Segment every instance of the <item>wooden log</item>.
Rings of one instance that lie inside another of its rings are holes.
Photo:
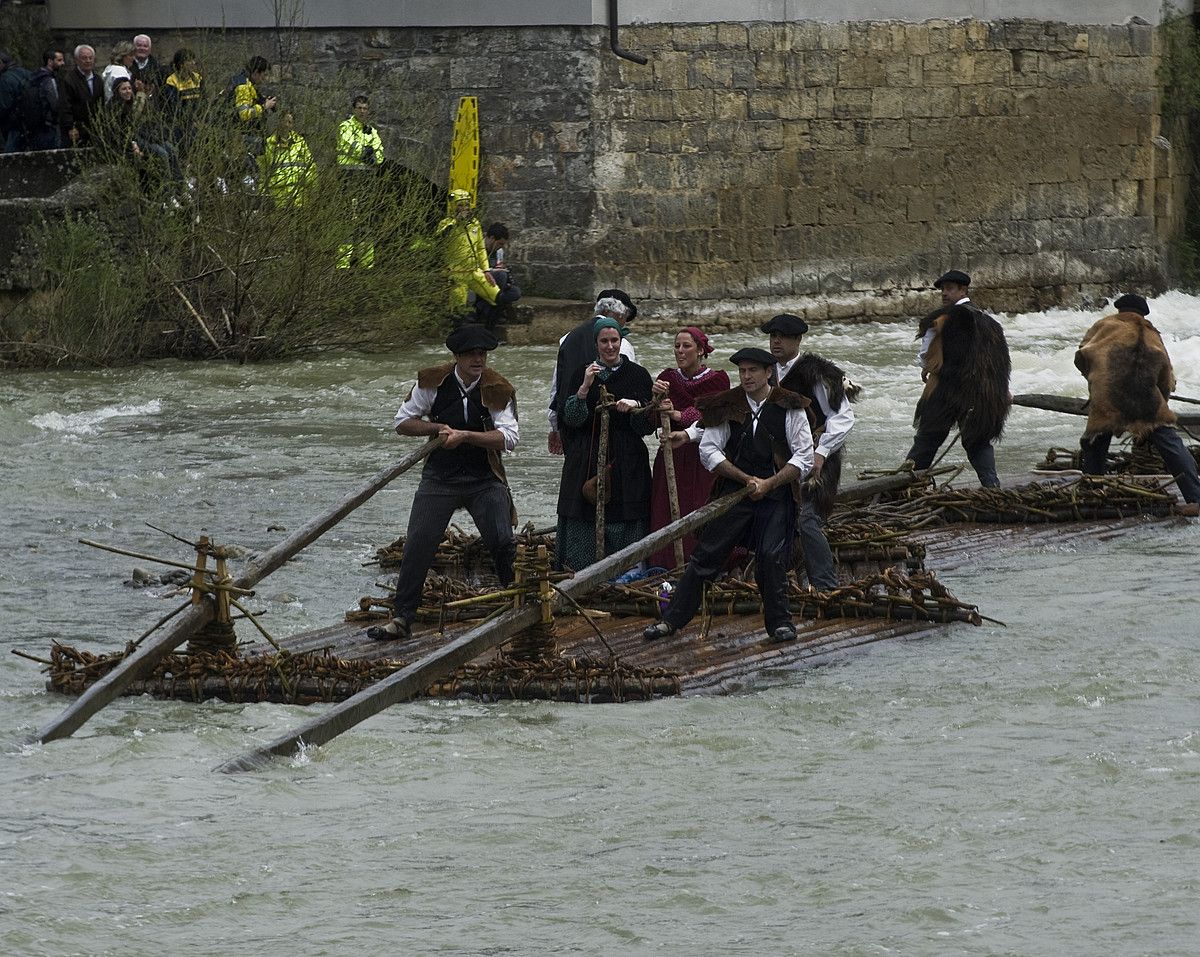
[[[472,629],[446,645],[303,724],[298,728],[219,766],[216,770],[228,773],[260,768],[274,755],[291,754],[302,744],[319,746],[392,705],[413,698],[466,663],[488,650],[503,643],[540,619],[540,607],[533,605],[509,611],[496,619]],[[748,494],[747,487],[719,499],[606,558],[587,567],[561,586],[561,593],[574,598],[580,598],[675,539],[696,530],[724,513]]]
[[[1013,396],[1013,404],[1025,407],[1057,412],[1079,416],[1087,416],[1087,399],[1043,394],[1020,394]],[[1184,426],[1200,426],[1200,414],[1180,413],[1177,418],[1177,424]]]
[[[102,679],[94,684],[57,718],[24,740],[25,744],[44,743],[71,735],[97,712],[117,698],[134,682],[148,674],[160,658],[177,648],[214,618],[214,602],[206,598],[180,619],[173,628],[149,640]],[[438,435],[407,456],[382,471],[327,512],[309,522],[273,548],[250,562],[243,574],[233,584],[240,589],[250,589],[400,475],[410,469],[443,443],[444,439]]]

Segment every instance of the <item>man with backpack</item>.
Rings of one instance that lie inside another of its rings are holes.
[[[58,122],[59,92],[56,73],[66,64],[63,51],[51,48],[42,53],[42,67],[32,74],[19,91],[13,109],[13,121],[17,134],[18,149],[29,150],[59,149],[61,142]]]
[[[29,71],[19,65],[7,51],[0,50],[0,152],[16,152],[25,150],[24,132],[19,121],[20,98],[32,75]]]

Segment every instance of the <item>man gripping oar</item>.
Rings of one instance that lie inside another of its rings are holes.
[[[418,608],[427,573],[455,509],[467,508],[492,559],[502,588],[513,582],[515,512],[500,455],[513,450],[519,439],[514,387],[501,375],[488,367],[488,353],[500,344],[494,335],[481,325],[463,325],[452,332],[445,342],[455,361],[419,371],[416,384],[396,414],[394,424],[398,435],[423,437],[445,435],[444,445],[429,456],[412,504],[391,622],[368,629],[368,637],[378,640],[407,639]]]

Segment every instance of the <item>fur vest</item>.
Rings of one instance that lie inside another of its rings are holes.
[[[1175,388],[1176,382],[1171,362],[1159,333],[1149,320],[1137,313],[1123,312],[1098,320],[1086,333],[1075,356],[1075,365],[1087,379],[1089,388],[1088,418],[1085,435],[1088,439],[1103,432],[1118,435],[1127,431],[1141,439],[1157,427],[1174,424],[1177,417],[1168,407],[1167,400]]]

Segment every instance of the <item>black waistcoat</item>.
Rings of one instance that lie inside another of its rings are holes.
[[[743,423],[732,419],[727,422],[730,434],[724,450],[727,459],[739,469],[749,475],[759,478],[769,478],[779,470],[776,459],[776,449],[790,457],[791,451],[788,441],[786,427],[787,410],[775,403],[767,401],[760,409],[758,423],[752,434],[752,416],[748,411]],[[721,494],[741,485],[727,479],[722,479]],[[777,498],[787,494],[787,488],[774,489],[768,497]]]
[[[463,392],[452,370],[438,387],[428,418],[432,422],[446,424],[457,430],[480,432],[490,431],[495,427],[490,412],[481,402],[479,385],[467,392],[467,414],[463,408]],[[439,448],[430,454],[424,469],[424,473],[440,479],[484,478],[494,474],[489,463],[487,450],[477,446],[464,444],[450,450]]]

